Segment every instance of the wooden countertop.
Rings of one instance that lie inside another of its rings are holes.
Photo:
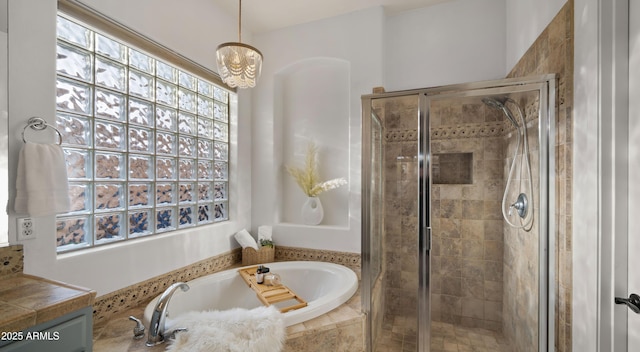
[[[92,290],[30,275],[22,274],[0,277],[0,332],[17,332],[53,319],[85,307],[93,305],[97,293]]]

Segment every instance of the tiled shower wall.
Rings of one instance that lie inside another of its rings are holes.
[[[529,211],[533,211],[533,221],[529,232],[521,228],[513,228],[504,221],[504,262],[503,271],[504,281],[502,314],[503,318],[502,330],[505,337],[511,344],[514,352],[533,352],[538,351],[539,309],[539,246],[540,232],[538,226],[540,207],[538,196],[540,192],[539,171],[539,145],[538,141],[539,121],[539,100],[537,92],[531,92],[521,96],[512,97],[521,108],[527,122],[527,127],[529,154],[531,168],[533,192],[529,193],[528,175],[525,169],[516,170],[510,183],[507,200],[510,205],[518,198],[519,193],[523,192],[527,194],[530,207]],[[506,132],[503,137],[505,146],[504,171],[504,179],[506,184],[516,145],[516,139],[515,128],[505,123]],[[512,224],[519,226],[523,225],[517,215],[509,217]],[[517,117],[519,111],[513,104],[508,104],[510,108]],[[516,166],[522,165],[522,157],[518,157]],[[523,154],[523,149],[519,149],[518,154]]]
[[[480,327],[497,331],[502,330],[503,284],[503,226],[501,208],[504,162],[503,138],[504,126],[502,114],[482,103],[479,97],[445,100],[434,100],[430,107],[432,155],[459,153],[473,153],[472,181],[467,184],[433,184],[431,197],[433,240],[431,280],[432,286],[432,320],[470,327]]]
[[[550,73],[555,73],[558,78],[558,83],[555,149],[556,167],[555,171],[556,185],[556,212],[555,216],[556,224],[556,269],[556,293],[555,340],[556,351],[561,352],[571,351],[572,335],[571,337],[572,321],[571,309],[572,291],[572,218],[571,214],[572,200],[572,164],[573,78],[574,68],[573,64],[574,12],[573,0],[569,0],[509,74],[508,77],[520,77]]]

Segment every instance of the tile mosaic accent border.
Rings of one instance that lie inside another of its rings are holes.
[[[515,130],[511,124],[504,120],[500,121],[496,121],[480,123],[473,123],[449,125],[436,127],[432,126],[430,130],[432,140],[441,140],[463,138],[490,137],[501,137]],[[418,141],[418,133],[416,129],[390,129],[385,132],[385,141],[389,143],[398,142]],[[538,112],[539,100],[536,96],[536,99],[529,101],[523,110],[527,123],[538,118]]]
[[[417,141],[418,134],[417,129],[408,129],[404,130],[395,129],[389,130],[385,133],[385,142],[400,142],[413,141]]]
[[[167,287],[176,282],[193,280],[193,279],[227,269],[241,262],[241,249],[237,248],[228,253],[223,254],[206,259],[176,270],[101,296],[96,298],[93,308],[94,327],[98,327],[108,322],[110,317],[114,314],[143,304],[149,301],[154,297],[162,293]]]
[[[10,246],[0,247],[0,278],[5,276],[22,273],[24,268],[24,258],[23,245],[12,245]]]
[[[466,138],[489,137],[499,137],[504,135],[508,130],[502,120],[498,122],[495,122],[472,124],[453,126],[447,126],[431,128],[431,138],[435,140]]]
[[[459,125],[436,127],[431,127],[431,139],[438,140],[464,138],[489,137],[499,137],[504,135],[514,128],[506,125],[504,121],[495,122]],[[417,141],[417,130],[390,130],[385,133],[385,141],[389,143],[400,142]]]
[[[355,271],[360,279],[361,263],[361,255],[358,253],[333,251],[293,247],[280,246],[276,246],[275,257],[275,261],[316,261],[329,262],[346,266]]]

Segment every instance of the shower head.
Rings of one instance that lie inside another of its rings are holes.
[[[505,107],[504,103],[501,102],[494,98],[492,98],[484,97],[483,99],[482,97],[482,102],[488,106],[493,108],[496,109],[504,109]]]
[[[505,115],[510,121],[514,126],[517,130],[519,127],[516,121],[511,112],[506,106],[505,104],[508,100],[508,98],[503,101],[505,102],[502,102],[494,98],[484,97],[486,98],[482,98],[482,102],[488,106],[495,109],[500,110],[502,110]]]

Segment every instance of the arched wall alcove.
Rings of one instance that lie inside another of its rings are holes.
[[[282,163],[280,167],[277,188],[280,194],[279,222],[289,224],[303,224],[300,210],[307,197],[285,169],[285,165],[303,167],[308,143],[313,142],[318,148],[319,172],[321,181],[342,177],[348,180],[349,174],[350,65],[348,61],[332,58],[321,57],[302,60],[294,63],[281,70],[275,75],[274,88],[274,106],[276,118],[274,128],[280,132],[280,151]],[[324,218],[319,226],[349,227],[349,186],[342,187],[323,193],[319,196],[324,209]]]

